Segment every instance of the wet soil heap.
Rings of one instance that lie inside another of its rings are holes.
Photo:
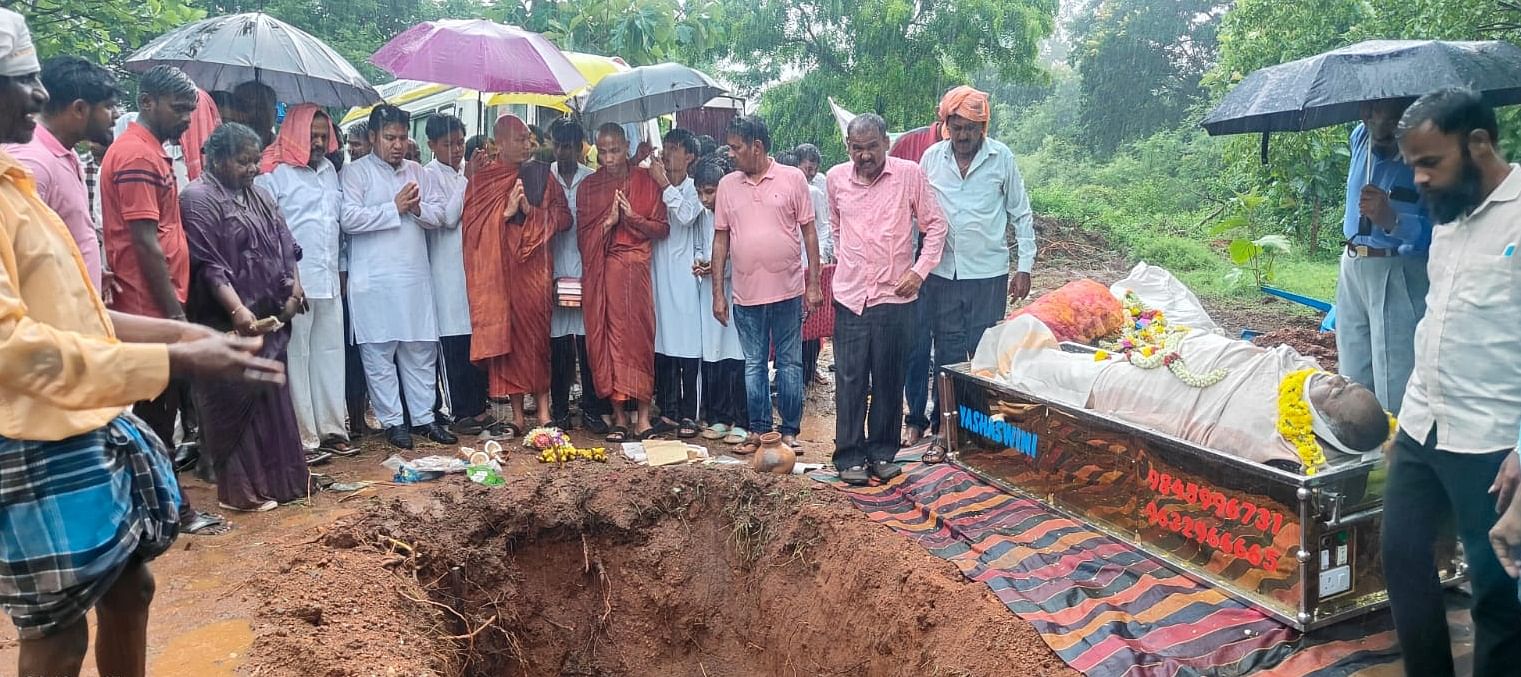
[[[861,515],[842,494],[801,477],[760,476],[741,470],[689,467],[649,469],[579,463],[489,489],[453,480],[421,500],[391,501],[340,523],[279,566],[284,575],[262,577],[253,594],[262,605],[252,668],[256,674],[633,675],[920,675],[1077,674],[1064,667],[1028,624],[1018,622],[981,583],[965,581],[954,567]]]

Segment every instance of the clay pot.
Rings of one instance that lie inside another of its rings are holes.
[[[796,453],[790,446],[782,442],[782,434],[775,432],[761,434],[759,447],[751,460],[751,468],[759,472],[790,475],[796,462]]]

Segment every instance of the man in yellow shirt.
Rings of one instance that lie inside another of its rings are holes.
[[[0,472],[0,606],[16,625],[20,640],[18,675],[78,675],[88,644],[87,611],[98,611],[97,664],[100,675],[144,675],[148,610],[155,585],[145,563],[168,548],[178,532],[179,493],[164,444],[127,411],[132,403],[159,395],[171,375],[280,382],[284,377],[282,364],[253,357],[260,341],[225,337],[198,325],[110,313],[94,292],[83,259],[63,222],[38,198],[32,177],[17,160],[0,150]],[[20,14],[0,8],[0,143],[28,143],[48,95],[38,79],[40,69],[26,24]]]

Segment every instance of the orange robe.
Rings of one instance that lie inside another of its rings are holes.
[[[546,392],[550,386],[550,356],[549,327],[552,304],[552,259],[548,244],[554,233],[570,229],[571,215],[563,190],[549,175],[548,164],[531,162],[511,167],[496,162],[485,165],[470,178],[465,194],[462,220],[465,274],[472,326],[470,359],[487,372],[490,397]],[[508,220],[503,218],[512,187],[522,177],[533,211],[526,219],[521,213]]]
[[[583,306],[588,355],[598,396],[618,401],[632,399],[646,402],[653,398],[654,380],[653,374],[655,322],[651,266],[652,241],[669,235],[666,206],[661,198],[661,190],[644,168],[631,167],[628,177],[619,181],[603,168],[586,178],[577,191],[578,241],[583,267]],[[615,208],[615,191],[622,190],[633,209],[604,233],[603,222]]]

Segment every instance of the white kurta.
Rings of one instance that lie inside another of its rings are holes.
[[[255,183],[271,193],[302,252],[298,267],[303,289],[308,299],[335,299],[340,297],[338,266],[340,241],[339,218],[341,203],[338,175],[332,164],[324,158],[317,169],[279,164],[270,172],[257,176]]]
[[[735,323],[732,318],[727,326],[721,324],[713,317],[713,286],[711,277],[700,277],[698,281],[699,316],[698,321],[702,344],[702,358],[704,362],[717,362],[723,360],[744,360],[744,354]],[[712,243],[715,232],[713,212],[704,209],[698,219],[696,259],[711,261]],[[732,290],[732,267],[727,267],[725,290]],[[729,292],[728,302],[732,308],[732,292]]]
[[[572,227],[568,230],[554,234],[551,241],[551,248],[553,260],[553,274],[555,278],[566,277],[581,278],[583,271],[577,236],[577,216],[576,195],[580,183],[594,172],[591,168],[579,165],[571,182],[565,181],[559,170],[559,162],[551,164],[551,174],[561,187],[566,197],[572,217]],[[581,308],[566,308],[556,305],[551,312],[550,337],[555,338],[573,335],[585,336],[583,314]]]
[[[810,184],[810,199],[814,208],[815,216],[814,226],[817,235],[819,254],[821,265],[827,265],[833,258],[833,245],[826,191]],[[808,265],[806,246],[802,252],[802,260],[805,271]]]
[[[340,176],[342,195],[341,227],[350,237],[348,289],[355,341],[362,344],[395,341],[436,342],[438,334],[426,240],[427,224],[440,222],[442,206],[425,199],[421,205],[422,217],[399,214],[393,199],[410,182],[424,187],[427,178],[419,164],[405,160],[394,169],[373,153],[344,167]]]
[[[661,193],[667,209],[670,235],[652,243],[651,271],[655,303],[656,330],[654,348],[657,354],[679,358],[699,358],[702,354],[701,333],[696,321],[700,312],[698,279],[691,271],[696,258],[699,217],[705,210],[699,200],[693,179],[688,176],[680,185],[672,184]]]
[[[460,336],[470,334],[472,330],[463,264],[461,219],[467,179],[459,172],[435,158],[423,168],[429,182],[424,187],[424,199],[442,207],[437,213],[438,222],[429,224],[435,227],[426,233],[432,288],[440,336]]]

